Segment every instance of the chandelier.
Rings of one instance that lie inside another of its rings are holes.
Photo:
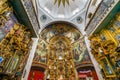
[[[69,5],[70,0],[54,0],[54,4],[58,3],[58,6],[62,5],[61,4],[61,3],[65,6],[67,3]],[[74,1],[76,0],[71,0]]]

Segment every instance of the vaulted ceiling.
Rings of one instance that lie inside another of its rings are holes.
[[[75,15],[79,12],[83,11],[84,7],[85,9],[87,5],[87,2],[89,2],[89,0],[37,0],[38,6],[38,8],[40,8],[44,10],[46,12],[51,16],[54,18],[70,18]]]
[[[34,5],[35,10],[37,14],[38,20],[40,22],[40,26],[41,28],[40,32],[49,24],[53,22],[59,21],[63,21],[68,22],[74,24],[83,35],[85,35],[85,33],[84,29],[86,25],[90,19],[89,16],[88,18],[89,13],[95,14],[94,13],[98,6],[101,1],[102,0],[32,0]]]

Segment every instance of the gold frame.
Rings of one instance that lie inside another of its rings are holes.
[[[101,65],[105,74],[105,75],[107,78],[116,77],[116,75],[110,63],[107,58],[108,57],[103,56],[105,57],[101,57],[99,60],[99,62]],[[106,60],[107,64],[112,72],[112,74],[107,73],[106,71],[108,71],[105,66],[104,64],[106,64],[101,60]]]

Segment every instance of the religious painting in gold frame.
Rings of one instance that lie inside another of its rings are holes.
[[[99,60],[100,63],[102,67],[106,77],[116,77],[116,75],[110,63],[107,58],[108,57],[101,57]]]
[[[35,53],[34,60],[35,62],[42,63],[46,63],[46,62],[47,58],[46,60],[47,50],[47,44],[44,40],[40,39],[39,39]]]

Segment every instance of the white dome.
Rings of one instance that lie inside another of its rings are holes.
[[[81,11],[86,7],[87,3],[89,0],[36,0],[38,4],[38,9],[41,9],[48,13],[48,14],[54,18],[70,18],[76,14]]]

